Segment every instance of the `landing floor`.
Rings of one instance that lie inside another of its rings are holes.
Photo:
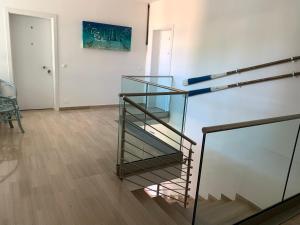
[[[18,128],[10,129],[6,125],[0,124],[0,225],[149,225],[157,225],[134,196],[127,189],[115,175],[115,168],[117,151],[117,125],[116,121],[118,111],[115,107],[98,109],[80,110],[56,112],[52,111],[33,111],[23,112],[23,126],[26,131],[24,135],[20,133]]]

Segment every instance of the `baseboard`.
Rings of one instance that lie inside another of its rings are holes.
[[[80,106],[64,107],[60,107],[60,111],[72,110],[76,110],[91,109],[98,109],[111,108],[115,108],[119,107],[119,104],[113,104],[111,105],[103,105],[87,106]]]

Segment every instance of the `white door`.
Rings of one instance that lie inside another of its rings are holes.
[[[20,108],[24,110],[54,108],[54,95],[52,63],[52,45],[51,24],[50,20],[36,17],[11,14],[10,17],[11,44],[12,52],[13,74],[17,89],[18,101]]]
[[[151,68],[151,75],[155,76],[159,75],[163,76],[166,75],[170,75],[170,71],[172,52],[172,31],[170,30],[157,30],[153,32],[153,43],[152,47]]]
[[[151,76],[166,76],[170,75],[171,66],[172,48],[172,30],[155,30],[153,33],[152,55],[151,60]],[[158,108],[167,111],[169,110],[170,96],[163,96],[159,97],[155,97],[149,99],[149,107]],[[152,81],[159,83],[161,85],[169,86],[170,85],[167,79],[163,78],[157,78]],[[158,87],[157,90],[152,90],[153,92],[157,91],[161,91]]]

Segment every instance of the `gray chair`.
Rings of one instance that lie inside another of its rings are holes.
[[[16,97],[16,89],[14,85],[10,83],[0,79],[0,122],[9,123],[10,127],[10,128],[14,128],[12,120],[16,120],[18,123],[18,125],[22,133],[24,133],[24,130],[21,123],[21,117]]]

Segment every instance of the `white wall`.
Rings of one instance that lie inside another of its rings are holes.
[[[9,79],[8,74],[6,40],[4,13],[4,7],[58,14],[58,25],[59,63],[68,65],[66,69],[60,68],[60,93],[61,107],[72,106],[97,105],[114,104],[118,103],[117,96],[120,90],[120,76],[126,74],[144,74],[146,47],[145,43],[147,7],[147,3],[131,0],[52,0],[0,0],[0,77]],[[93,21],[133,27],[132,50],[127,52],[87,49],[81,49],[81,22],[84,20]]]
[[[225,1],[215,0],[162,0],[151,4],[151,20],[150,29],[152,30],[164,27],[174,27],[174,35],[173,58],[170,72],[175,76],[176,87],[181,87],[182,80],[189,77],[214,73],[219,73],[243,67],[299,55],[300,51],[299,39],[300,33],[300,21],[299,17],[300,1],[296,0],[246,0],[242,1],[230,0]],[[198,163],[202,137],[201,128],[206,126],[291,114],[300,112],[300,106],[299,102],[300,96],[300,78],[296,78],[253,85],[190,98],[189,103],[186,128],[186,134],[198,142],[195,158]],[[241,74],[185,88],[195,89],[258,78],[296,71],[300,71],[300,62],[297,62]],[[150,32],[150,42],[146,62],[146,73],[149,74],[151,62],[151,38],[152,32]],[[194,194],[198,168],[196,164],[193,173],[193,183],[192,194]]]

